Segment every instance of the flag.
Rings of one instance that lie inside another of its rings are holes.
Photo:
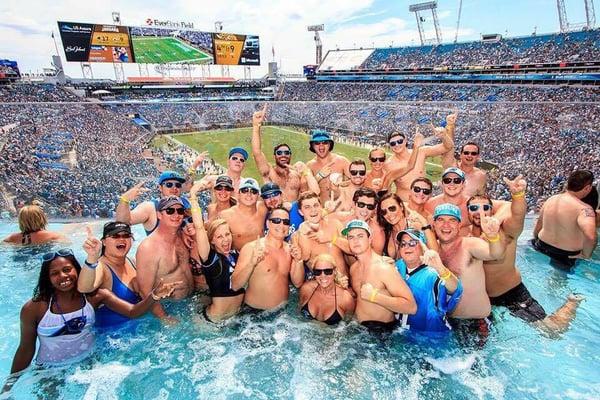
[[[275,55],[274,44],[272,47],[272,55],[274,59]]]

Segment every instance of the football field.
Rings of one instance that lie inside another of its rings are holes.
[[[226,168],[229,148],[237,146],[242,147],[248,151],[250,160],[246,162],[246,166],[243,175],[245,177],[252,177],[262,182],[252,157],[251,144],[252,127],[221,130],[215,130],[186,134],[171,135],[173,138],[199,152],[208,151],[211,157],[219,164]],[[314,157],[314,153],[310,152],[308,144],[309,136],[289,128],[266,126],[261,130],[262,149],[270,163],[274,163],[273,148],[276,144],[284,143],[288,144],[292,151],[292,163],[299,161],[307,162]],[[333,151],[351,160],[358,158],[365,160],[369,169],[368,155],[369,149],[341,143],[335,143]],[[441,167],[438,160],[428,160],[426,167],[427,176],[437,181],[441,172]]]
[[[194,63],[208,63],[212,61],[212,56],[200,50],[195,48],[181,40],[173,37],[132,37],[135,59],[136,63],[175,63],[179,62]]]

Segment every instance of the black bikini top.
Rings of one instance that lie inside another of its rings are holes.
[[[334,301],[335,307],[334,311],[331,316],[326,319],[327,320],[321,321],[329,325],[334,325],[338,323],[343,319],[337,309],[337,291],[338,290],[334,289]],[[319,286],[317,285],[315,289],[312,293],[308,300],[301,309],[302,314],[307,318],[312,319],[316,319],[310,312],[309,307],[309,303]]]

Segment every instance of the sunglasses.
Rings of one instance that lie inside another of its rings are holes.
[[[377,207],[376,206],[375,204],[369,204],[365,203],[358,201],[360,202],[356,202],[356,206],[360,208],[365,208],[365,207],[369,210],[373,210]]]
[[[398,146],[403,144],[405,139],[404,138],[394,141],[390,141],[389,144],[392,147]]]
[[[161,211],[165,211],[167,215],[173,215],[176,211],[178,215],[184,215],[185,211],[185,209],[183,208],[176,208],[170,207],[163,210]]]
[[[290,150],[278,150],[274,153],[278,156],[282,156],[283,155],[288,156],[292,154]]]
[[[463,151],[462,154],[466,156],[475,156],[479,155],[479,152],[475,152]]]
[[[216,186],[214,188],[215,191],[225,191],[232,192],[234,189],[231,187],[220,185]]]
[[[461,184],[463,181],[463,179],[459,177],[457,178],[443,178],[442,181],[444,184],[448,184],[452,183],[457,184]]]
[[[265,200],[267,200],[281,195],[281,192],[278,192],[277,191],[270,193],[266,193],[263,195],[260,196]]]
[[[371,157],[369,158],[371,162],[384,162],[386,161],[386,157],[385,156],[383,157]],[[391,146],[391,143],[390,144]]]
[[[412,239],[408,241],[404,241],[404,240],[400,242],[400,247],[402,248],[409,247],[413,248],[417,246],[419,243],[420,242],[414,239]]]
[[[471,212],[477,212],[480,208],[481,206],[483,209],[483,211],[487,211],[491,210],[492,207],[488,204],[484,204],[480,205],[476,204],[473,204],[468,206],[468,210]]]
[[[323,140],[325,141],[315,141],[312,143],[316,145],[325,144],[329,144],[329,141],[327,140]]]
[[[421,192],[425,195],[429,195],[432,193],[432,189],[423,188],[415,186],[414,185],[413,189],[412,189],[414,193],[421,193]]]
[[[349,171],[352,176],[360,175],[361,176],[365,176],[366,174],[366,170],[351,170]]]
[[[178,182],[165,182],[164,184],[163,182],[163,186],[167,187],[165,188],[170,188],[175,187],[179,189],[182,188],[182,183]]]
[[[323,273],[328,276],[332,275],[334,270],[331,268],[327,268],[329,269],[313,269],[313,275],[315,276],[319,276]]]
[[[42,257],[42,261],[44,262],[48,262],[53,260],[58,257],[74,256],[74,254],[72,250],[68,248],[64,248],[58,250],[54,252],[49,252],[43,255]]]
[[[107,236],[113,239],[130,239],[132,238],[132,234],[130,233],[123,233],[119,234],[109,235]]]
[[[396,212],[398,209],[398,207],[394,205],[387,208],[388,209],[382,208],[380,211],[381,215],[383,216],[387,215],[388,212]]]
[[[274,224],[279,224],[283,223],[284,225],[289,226],[291,225],[291,223],[290,219],[284,218],[272,217],[274,218],[269,218],[269,221],[273,223]]]
[[[239,161],[243,163],[246,161],[243,157],[232,156],[230,159],[234,161]]]
[[[257,189],[245,187],[246,188],[242,188],[238,191],[241,193],[243,193],[245,194],[250,192],[254,195],[256,195],[260,192]]]

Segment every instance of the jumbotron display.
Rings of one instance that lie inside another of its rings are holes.
[[[151,63],[155,64],[172,63],[207,64],[255,66],[260,65],[259,36],[224,33],[214,33],[172,28],[136,27],[57,21],[67,61],[80,62]]]

